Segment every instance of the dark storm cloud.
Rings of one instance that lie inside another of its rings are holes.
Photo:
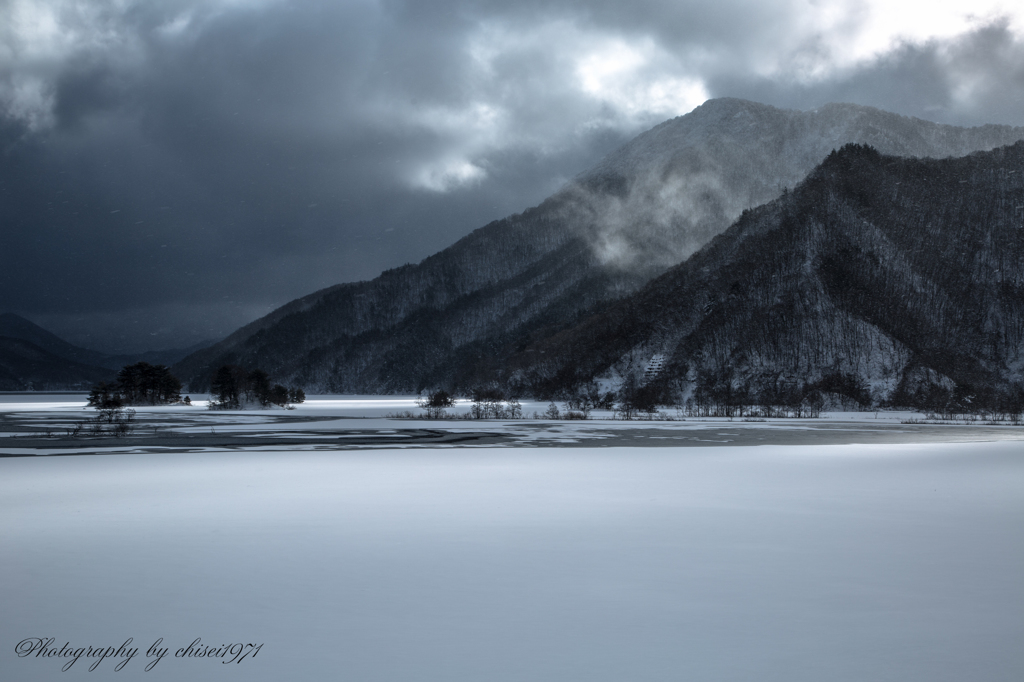
[[[878,30],[865,3],[741,2],[393,2],[37,2],[0,0],[0,310],[14,310],[81,341],[118,349],[180,345],[222,334],[295,297],[334,283],[373,277],[385,268],[419,260],[488,221],[537,203],[569,178],[642,129],[692,108],[709,96],[743,96],[785,106],[810,107],[829,101],[854,101],[952,123],[1022,123],[1022,44],[1011,22],[994,17],[932,41],[908,38],[875,55],[862,44]]]

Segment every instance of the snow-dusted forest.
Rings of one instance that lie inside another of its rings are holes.
[[[693,257],[604,312],[589,317],[572,330],[528,348],[514,362],[524,382],[549,386],[549,390],[606,373],[637,376],[656,352],[669,358],[657,381],[665,393],[739,405],[760,402],[799,402],[815,391],[838,394],[863,407],[882,404],[938,408],[955,403],[1018,408],[1024,398],[1024,146],[1020,144],[955,159],[921,160],[884,156],[867,146],[847,146],[830,156],[804,182],[774,202],[744,214],[736,224]]]

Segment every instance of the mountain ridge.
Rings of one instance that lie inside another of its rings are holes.
[[[464,388],[492,379],[511,354],[573,325],[578,318],[634,291],[681,261],[726,229],[743,211],[772,200],[799,181],[831,151],[847,142],[874,141],[884,149],[944,156],[1024,138],[1024,128],[993,126],[966,129],[932,123],[854,105],[830,105],[811,112],[797,112],[735,99],[711,100],[692,112],[648,130],[535,207],[484,226],[418,264],[389,270],[372,281],[336,285],[297,300],[232,334],[226,340],[177,363],[173,370],[193,390],[205,390],[211,373],[221,364],[260,366],[279,379],[317,391],[351,393],[414,392],[436,384]]]

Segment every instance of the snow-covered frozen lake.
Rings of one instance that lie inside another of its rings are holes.
[[[192,406],[139,407],[130,438],[96,438],[85,427],[77,437],[68,435],[75,424],[86,424],[96,412],[86,407],[85,395],[25,394],[0,394],[0,455],[13,456],[253,450],[328,450],[391,447],[565,447],[795,445],[877,444],[1018,440],[1024,445],[1024,427],[1002,424],[923,424],[924,414],[907,412],[874,412],[830,413],[814,419],[680,419],[676,411],[667,411],[668,421],[615,420],[611,411],[594,411],[592,420],[580,421],[533,418],[545,412],[548,403],[523,402],[523,413],[531,418],[505,421],[499,420],[392,418],[396,414],[423,415],[412,396],[314,396],[294,409],[208,411],[205,396],[194,396]],[[465,415],[470,405],[464,401],[449,412]]]
[[[572,680],[858,680],[1024,680],[1024,445],[1017,439],[972,442],[715,446],[609,447],[440,447],[348,449],[256,448],[172,449],[122,456],[31,456],[0,458],[0,680],[118,679],[439,681]],[[116,673],[117,659],[81,658],[65,673],[66,658],[17,657],[21,640],[54,638],[53,645],[118,647],[130,636],[139,654]],[[174,658],[198,637],[202,645],[263,644],[256,656],[228,665],[220,658]],[[169,653],[147,673],[146,649],[161,638]]]

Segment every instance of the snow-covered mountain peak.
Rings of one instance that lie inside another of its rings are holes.
[[[653,170],[684,170],[686,157],[698,151],[712,155],[718,152],[732,154],[738,146],[750,154],[773,150],[781,151],[795,160],[807,159],[795,173],[796,179],[801,178],[830,151],[849,143],[871,144],[884,154],[936,157],[962,156],[973,151],[990,149],[1024,139],[1024,128],[999,125],[965,128],[936,123],[852,103],[829,103],[809,111],[785,109],[737,98],[724,97],[709,100],[685,115],[668,120],[641,134],[577,177],[576,181],[584,184],[611,177],[632,178]]]

